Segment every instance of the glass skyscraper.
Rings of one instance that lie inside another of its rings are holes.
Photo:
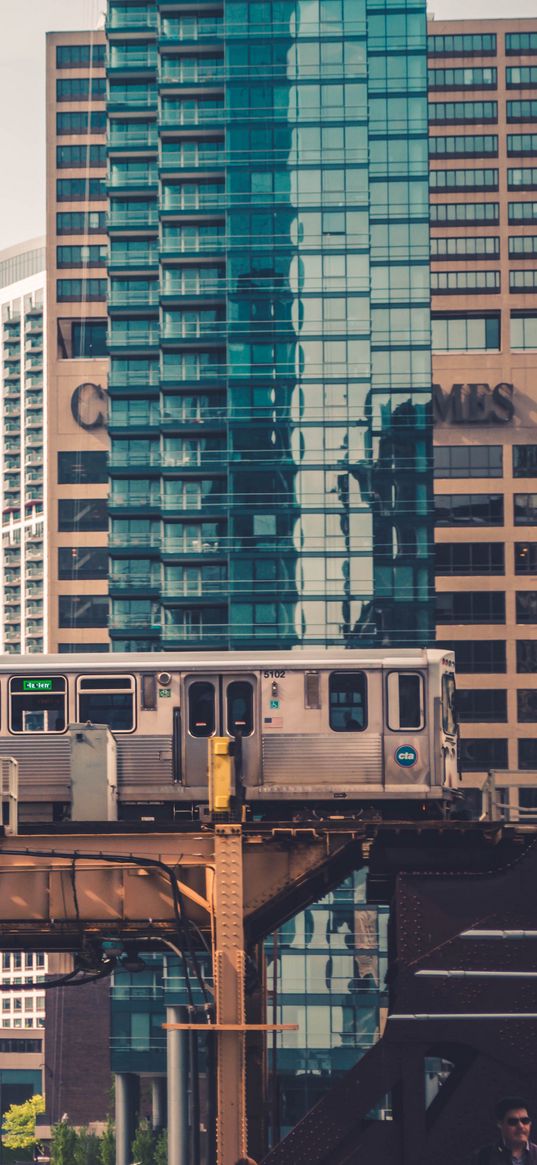
[[[109,92],[111,498],[111,636],[115,650],[194,648],[286,648],[297,644],[357,646],[426,643],[431,634],[430,362],[426,28],[424,0],[227,0],[185,10],[180,0],[108,0]]]

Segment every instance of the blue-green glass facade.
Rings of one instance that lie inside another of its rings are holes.
[[[423,644],[431,634],[430,327],[429,319],[426,29],[424,0],[225,0],[218,5],[108,0],[111,419],[111,636],[116,650],[192,648],[283,648],[297,644]]]

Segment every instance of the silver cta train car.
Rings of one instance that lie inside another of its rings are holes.
[[[68,820],[71,801],[73,740],[87,724],[108,725],[119,818],[167,821],[203,817],[208,803],[208,740],[213,736],[240,738],[242,785],[249,814],[274,820],[305,814],[354,812],[369,807],[402,818],[440,809],[458,784],[454,654],[436,649],[297,650],[282,653],[104,654],[4,657],[0,663],[0,756],[17,758],[19,769],[19,819],[24,823]]]

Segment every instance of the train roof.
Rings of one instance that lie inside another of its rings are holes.
[[[296,648],[286,651],[167,652],[163,653],[83,653],[0,655],[0,673],[15,673],[20,671],[43,672],[51,669],[67,672],[84,670],[97,672],[122,670],[133,671],[228,671],[242,665],[266,670],[289,668],[320,668],[348,664],[377,667],[382,664],[393,666],[425,666],[428,662],[453,661],[453,652],[435,648]]]

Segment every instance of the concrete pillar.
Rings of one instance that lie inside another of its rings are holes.
[[[167,1096],[168,1118],[168,1165],[189,1165],[189,1117],[188,1094],[188,1031],[167,1030]],[[166,1023],[188,1022],[187,1009],[182,1007],[166,1007]]]
[[[165,1077],[153,1077],[151,1084],[152,1114],[152,1126],[155,1131],[159,1131],[166,1127],[166,1095],[167,1083]]]
[[[116,1075],[115,1080],[116,1137],[116,1165],[130,1165],[132,1158],[131,1146],[135,1133],[139,1091],[139,1078],[133,1074],[123,1073]]]

